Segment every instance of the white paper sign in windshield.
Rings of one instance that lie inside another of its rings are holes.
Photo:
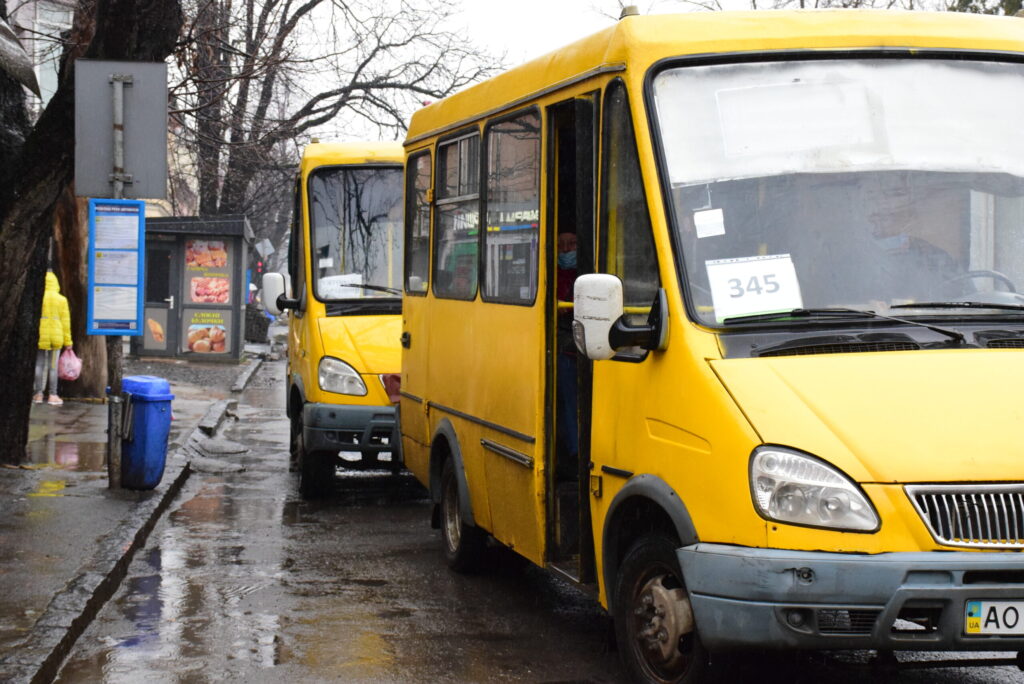
[[[789,254],[782,254],[711,260],[705,262],[716,319],[721,322],[729,317],[784,311],[802,307],[802,297],[793,262]]]

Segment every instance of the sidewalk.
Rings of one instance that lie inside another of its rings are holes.
[[[245,359],[239,364],[190,363],[179,360],[125,359],[124,375],[151,375],[168,379],[173,394],[171,431],[164,475],[159,485],[151,491],[112,490],[108,487],[106,464],[107,407],[104,403],[69,400],[62,406],[32,405],[27,461],[20,467],[0,467],[0,618],[0,682],[50,682],[75,641],[118,586],[136,549],[145,542],[146,536],[188,476],[195,443],[203,433],[212,434],[232,404],[233,393],[240,392],[271,349],[271,344],[247,344]]]

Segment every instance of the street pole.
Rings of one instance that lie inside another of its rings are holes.
[[[121,488],[122,437],[124,433],[122,422],[124,413],[122,390],[123,343],[121,335],[109,335],[106,340],[108,380],[109,384],[108,399],[108,483],[110,488],[117,489]],[[131,175],[125,173],[124,164],[124,86],[132,84],[132,76],[128,74],[112,74],[110,81],[113,87],[113,172],[110,177],[113,187],[113,199],[124,199],[124,183],[132,181]]]

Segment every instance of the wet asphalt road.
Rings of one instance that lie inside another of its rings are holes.
[[[196,472],[132,563],[122,587],[79,640],[58,677],[58,682],[314,682],[333,681],[354,682],[625,682],[610,640],[609,620],[589,597],[539,570],[494,552],[489,572],[474,576],[456,575],[445,566],[438,532],[429,528],[430,508],[423,491],[408,475],[372,474],[339,478],[334,496],[322,502],[303,502],[296,493],[296,476],[288,472],[288,425],[283,410],[283,362],[265,363],[240,399],[237,420],[222,429],[224,436],[249,448],[245,453],[219,456],[228,466],[244,464],[244,472]],[[888,672],[870,667],[871,653],[800,656],[747,656],[716,659],[714,671],[717,682],[1024,682],[1016,667],[950,668]],[[1005,657],[1012,654],[980,654],[984,657]]]

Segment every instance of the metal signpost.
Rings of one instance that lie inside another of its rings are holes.
[[[88,333],[107,335],[109,395],[108,428],[108,478],[111,489],[121,487],[121,441],[123,433],[122,358],[122,335],[142,335],[142,304],[144,297],[145,229],[145,203],[124,199],[165,198],[167,178],[167,69],[164,63],[116,62],[76,59],[75,105],[75,194],[95,198],[112,198],[108,202],[90,200],[89,282],[88,295]]]

